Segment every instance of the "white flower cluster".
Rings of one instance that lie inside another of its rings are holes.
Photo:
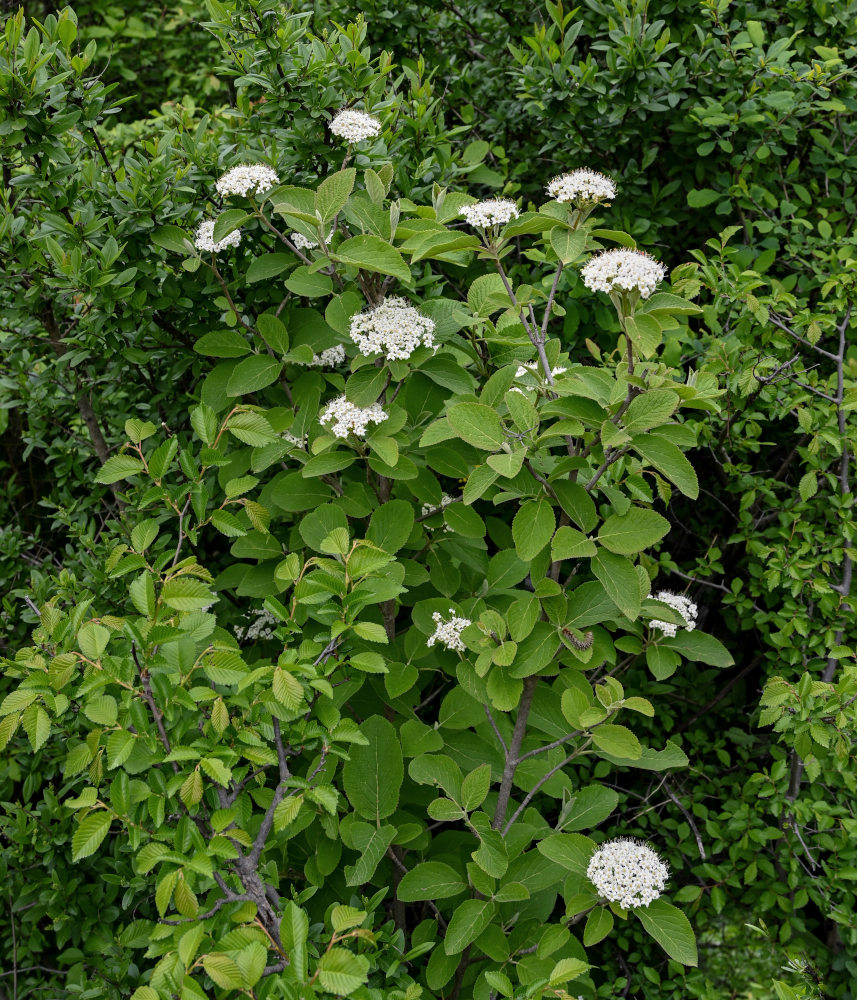
[[[433,335],[435,327],[434,321],[421,313],[401,297],[390,297],[381,302],[378,306],[353,316],[350,322],[350,336],[362,354],[367,356],[380,353],[388,360],[407,360],[420,344],[434,348]]]
[[[308,435],[296,436],[292,434],[288,431],[284,431],[281,436],[287,443],[304,450],[307,448],[308,440]]]
[[[335,367],[345,361],[346,355],[344,346],[338,344],[324,350],[319,354],[314,354],[312,361],[307,363],[307,367]]]
[[[245,197],[253,193],[261,194],[280,183],[277,173],[271,168],[263,164],[238,165],[226,172],[216,183],[216,190],[222,196],[237,195]]]
[[[523,362],[517,369],[515,377],[519,379],[524,377],[529,374],[542,375],[542,370],[541,365],[537,362]],[[551,369],[551,376],[556,377],[567,372],[568,368],[564,367],[558,366]]]
[[[569,202],[592,204],[602,201],[612,201],[616,194],[616,186],[612,179],[596,171],[584,167],[554,178],[547,187],[547,194],[556,201],[564,203]]]
[[[603,291],[609,293],[616,289],[639,292],[643,299],[647,299],[666,276],[666,267],[651,256],[641,251],[629,249],[612,249],[604,252],[590,259],[582,269],[581,273],[585,286],[593,291]]]
[[[448,650],[464,651],[466,647],[461,639],[461,632],[472,623],[468,619],[456,616],[454,608],[450,608],[449,612],[452,617],[449,621],[444,621],[442,616],[438,611],[431,615],[436,627],[434,633],[427,640],[427,646],[432,647],[436,642],[442,644]]]
[[[278,623],[277,619],[264,609],[254,609],[244,615],[244,619],[255,618],[246,629],[242,626],[235,626],[234,633],[239,641],[254,641],[259,639],[266,640],[274,637],[273,629]]]
[[[377,119],[365,112],[354,109],[344,109],[337,114],[329,124],[329,128],[332,133],[352,143],[377,136],[381,130],[381,124]]]
[[[503,225],[518,217],[520,213],[514,201],[507,199],[496,198],[484,200],[464,207],[458,213],[471,225],[478,228],[485,228],[497,225]]]
[[[297,232],[290,232],[289,238],[295,247],[300,250],[304,251],[319,248],[319,243],[308,238]],[[326,242],[329,243],[333,236],[336,229],[332,229],[328,235]]]
[[[322,425],[333,424],[329,429],[337,438],[347,438],[350,433],[357,437],[365,437],[369,423],[380,423],[387,419],[388,415],[378,403],[373,403],[370,407],[364,408],[358,407],[348,401],[344,394],[330,402],[318,419]]]
[[[213,236],[215,220],[205,220],[197,228],[194,239],[197,250],[218,253],[230,246],[237,247],[241,240],[240,230],[236,229],[225,236],[221,241],[215,242]]]
[[[698,612],[698,606],[687,597],[668,591],[660,591],[655,595],[655,599],[666,604],[678,613],[685,621],[685,628],[689,631],[693,631],[696,627]],[[658,629],[669,637],[675,637],[680,626],[658,619],[654,619],[649,622],[651,628]]]
[[[627,909],[648,905],[661,895],[669,875],[668,867],[661,861],[656,852],[645,843],[631,839],[619,839],[605,842],[593,855],[588,865],[587,876],[602,897]]]

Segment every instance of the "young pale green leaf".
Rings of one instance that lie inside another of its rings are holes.
[[[679,398],[676,392],[661,389],[647,392],[635,397],[630,404],[623,418],[624,426],[629,433],[637,433],[648,430],[666,422],[674,412],[679,403]]]
[[[329,175],[319,185],[315,195],[315,210],[321,218],[324,223],[330,222],[341,210],[345,205],[353,189],[356,173],[355,168],[348,168]]]
[[[697,947],[694,933],[688,920],[682,911],[662,899],[656,899],[646,907],[635,908],[634,912],[647,932],[657,941],[669,956],[684,965],[695,967],[698,963]]]
[[[95,853],[107,835],[112,822],[112,815],[104,810],[87,815],[80,823],[72,836],[72,860],[76,862]]]
[[[550,243],[559,260],[564,264],[573,263],[584,251],[586,240],[586,232],[582,230],[571,230],[558,225],[550,229]]]
[[[551,547],[551,560],[554,561],[572,558],[576,559],[595,556],[598,552],[595,543],[579,531],[568,526],[558,528],[552,540]]]
[[[647,433],[634,436],[632,446],[641,456],[668,479],[686,496],[691,499],[697,499],[699,491],[698,479],[694,470],[690,463],[675,444],[654,434]]]
[[[205,971],[215,984],[225,989],[239,989],[243,987],[244,981],[240,970],[233,959],[223,953],[211,953],[203,956],[202,963]]]
[[[610,724],[603,724],[595,727],[592,731],[592,739],[595,746],[604,753],[631,760],[638,760],[642,755],[642,748],[637,738],[630,730],[623,726]]]
[[[318,967],[318,979],[323,989],[339,996],[349,996],[368,980],[369,960],[366,956],[355,954],[342,947],[332,947],[323,954]]]

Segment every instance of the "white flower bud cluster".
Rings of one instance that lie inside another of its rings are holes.
[[[643,251],[628,249],[612,249],[604,252],[590,259],[582,269],[581,273],[585,286],[593,291],[603,291],[609,293],[617,289],[627,291],[637,291],[643,299],[647,299],[666,276],[666,267]]]
[[[596,171],[586,168],[581,168],[554,178],[547,187],[548,196],[561,203],[578,203],[590,205],[602,201],[612,201],[616,195],[616,186],[612,179]]]
[[[365,437],[369,423],[378,424],[387,419],[388,415],[377,402],[366,408],[357,407],[346,399],[344,394],[330,402],[318,419],[322,425],[333,424],[329,428],[336,437],[345,439],[351,434],[357,437]]]
[[[307,367],[335,367],[341,364],[345,361],[346,355],[345,349],[343,345],[338,344],[324,350],[319,354],[314,354],[312,361],[307,363]]]
[[[297,232],[290,232],[289,238],[295,247],[300,250],[304,251],[319,248],[319,243],[308,238]],[[335,229],[331,229],[326,241],[328,244],[334,235]]]
[[[278,624],[277,619],[264,609],[254,609],[244,615],[244,619],[255,618],[247,628],[235,625],[234,632],[238,640],[250,642],[260,639],[264,640],[274,638],[273,628]]]
[[[611,902],[617,903],[625,909],[647,906],[662,894],[670,872],[653,849],[643,842],[630,839],[617,839],[605,843],[593,854],[587,869],[587,876],[601,896]]]
[[[377,136],[381,131],[381,124],[377,119],[365,112],[354,109],[344,109],[333,118],[329,125],[330,131],[335,135],[346,140],[350,143],[359,142],[365,139]]]
[[[296,436],[292,434],[288,431],[284,431],[281,436],[285,441],[295,447],[306,450],[308,442],[308,435]]]
[[[458,213],[472,226],[479,228],[503,225],[518,217],[520,213],[514,201],[507,199],[496,198],[484,200],[464,207]]]
[[[240,230],[236,229],[225,236],[222,240],[215,242],[213,236],[215,224],[215,220],[204,220],[197,229],[194,238],[194,244],[198,250],[217,253],[229,247],[237,247],[241,241]]]
[[[461,632],[472,623],[469,619],[456,616],[454,608],[450,608],[449,612],[452,617],[449,621],[444,621],[443,617],[438,611],[431,615],[436,627],[434,632],[427,640],[427,646],[431,647],[436,643],[443,645],[447,650],[464,651],[466,647],[461,639]]]
[[[693,631],[697,625],[698,606],[687,597],[668,591],[660,591],[655,595],[655,599],[666,604],[678,613],[685,621],[685,627],[687,631]],[[669,637],[675,637],[680,626],[658,619],[654,619],[649,622],[651,628],[658,629]]]
[[[537,362],[523,362],[517,369],[515,377],[519,379],[524,377],[529,374],[542,376],[542,370],[541,365]],[[567,372],[568,368],[560,366],[551,368],[551,376],[556,377]]]
[[[277,173],[271,168],[263,164],[238,165],[226,172],[216,183],[216,191],[222,196],[237,195],[245,197],[252,193],[261,194],[280,183]]]
[[[435,346],[433,341],[434,321],[420,312],[401,297],[389,297],[375,307],[353,316],[350,322],[350,335],[362,355],[368,356],[378,353],[383,354],[387,360],[407,360],[420,344],[430,348]]]

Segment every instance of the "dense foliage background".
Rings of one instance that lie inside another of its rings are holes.
[[[584,3],[279,3],[269,0],[118,6],[82,0],[72,8],[0,5],[0,357],[2,653],[0,742],[0,997],[376,996],[595,996],[729,998],[853,997],[857,974],[855,716],[857,673],[851,591],[857,346],[853,337],[857,4],[848,0],[588,0]],[[580,882],[589,837],[642,836],[659,849],[673,872],[668,894],[694,928],[699,956],[667,954],[644,922],[595,904]],[[592,249],[636,243],[669,266],[671,280],[639,326],[656,339],[627,371],[624,320],[578,276]],[[348,317],[392,289],[433,317],[442,351],[409,364],[360,365],[348,336]],[[618,197],[585,221],[546,209],[545,184],[556,174],[585,165],[615,177]],[[324,437],[315,415],[342,391],[363,406],[382,398],[392,414],[362,452]],[[462,204],[493,194],[517,200],[525,220],[492,257],[457,216]],[[526,406],[508,397],[519,363],[536,358],[525,329],[530,303],[541,320],[556,275],[547,353],[566,378],[525,381]],[[271,164],[283,185],[266,206],[216,194],[215,179],[240,162]],[[646,622],[666,612],[648,597],[648,583],[689,595],[700,606],[700,631],[662,642]],[[326,127],[343,105],[368,110],[384,124],[381,137],[348,150]],[[465,654],[426,645],[434,613],[452,608],[476,622]],[[604,541],[628,509],[667,519],[669,532],[617,550]],[[220,234],[241,225],[240,247],[202,260],[183,237],[228,209]],[[522,698],[529,697],[531,762],[505,783]],[[280,235],[325,239],[333,225],[332,252],[300,260]],[[306,362],[334,342],[348,346],[349,364],[329,372]],[[594,736],[567,765],[562,742],[572,730]],[[262,605],[277,622],[248,641],[247,622]],[[635,432],[669,442],[670,452],[631,451]],[[551,629],[572,628],[573,642],[535,649]],[[517,836],[498,833],[532,791]],[[632,597],[616,582],[629,567],[646,586]],[[564,540],[534,548],[547,515]],[[510,302],[494,266],[498,255],[524,313]],[[363,628],[342,641],[335,628],[353,612]],[[393,798],[362,786],[373,765]],[[634,420],[648,398],[664,425]],[[502,489],[479,472],[506,462]],[[578,476],[596,503],[563,489]],[[312,440],[297,452],[282,433]],[[366,564],[344,572],[354,550]]]

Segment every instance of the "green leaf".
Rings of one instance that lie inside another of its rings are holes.
[[[161,592],[161,598],[169,607],[179,611],[193,611],[204,610],[216,602],[217,598],[201,580],[184,577],[167,581],[164,585]]]
[[[642,755],[642,748],[636,736],[624,726],[608,724],[603,724],[595,727],[592,731],[592,739],[595,746],[606,753],[631,760],[639,759]]]
[[[563,818],[559,828],[563,831],[570,832],[594,828],[606,819],[617,807],[619,799],[618,793],[613,789],[597,784],[592,784],[574,792],[569,804],[563,811]]]
[[[391,554],[402,548],[410,535],[414,524],[414,512],[412,504],[404,500],[390,500],[373,511],[366,536],[369,541]]]
[[[255,258],[250,264],[246,273],[246,280],[248,284],[260,281],[267,281],[276,277],[295,263],[295,257],[290,253],[266,253]]]
[[[207,333],[204,337],[200,337],[193,346],[197,354],[202,354],[210,358],[239,358],[249,353],[252,349],[245,338],[236,330],[216,330],[212,333]]]
[[[699,491],[698,480],[695,472],[689,461],[673,443],[653,434],[642,434],[634,437],[632,447],[658,471],[668,479],[686,496],[691,499],[697,499]]]
[[[278,360],[268,355],[253,355],[238,363],[232,372],[227,383],[226,392],[227,396],[238,396],[257,391],[277,381],[283,364]]]
[[[491,783],[491,765],[486,763],[480,766],[466,776],[462,782],[461,799],[461,805],[467,812],[471,812],[481,805],[488,793]]]
[[[662,899],[656,899],[646,907],[635,908],[634,912],[647,932],[657,941],[669,956],[684,965],[696,967],[698,963],[697,947],[694,933],[688,920],[682,911]]]
[[[579,531],[568,526],[558,528],[552,540],[551,547],[551,561],[573,558],[576,559],[595,556],[598,552],[595,543]]]
[[[192,242],[184,231],[175,225],[165,225],[153,230],[151,238],[154,244],[170,251],[187,255],[194,253],[194,247]]]
[[[220,242],[228,235],[240,227],[246,221],[252,216],[241,209],[229,209],[220,213],[215,222],[212,237],[214,243]]]
[[[633,399],[624,416],[623,421],[625,427],[629,433],[636,433],[648,430],[667,421],[678,406],[679,398],[677,394],[669,390],[653,390],[638,396]]]
[[[588,866],[596,847],[595,842],[589,838],[577,833],[563,833],[551,835],[538,842],[537,847],[539,852],[552,861],[564,868],[579,875],[585,875]]]
[[[243,411],[233,415],[229,420],[228,427],[229,432],[240,441],[253,447],[259,447],[280,440],[267,420],[262,414],[251,411]]]
[[[722,198],[723,195],[712,189],[705,188],[701,189],[692,189],[688,191],[687,198],[688,205],[695,208],[704,208]]]
[[[607,907],[597,907],[590,912],[584,929],[583,940],[585,948],[596,944],[605,938],[613,928],[614,922],[613,914]]]
[[[109,485],[140,472],[145,467],[141,460],[123,454],[114,456],[108,459],[97,474],[95,481],[100,484]]]
[[[333,219],[345,205],[353,189],[356,173],[355,168],[348,168],[334,173],[326,177],[318,187],[315,196],[315,209],[325,223]]]
[[[118,716],[118,707],[115,698],[110,695],[101,695],[93,698],[85,703],[83,710],[87,718],[98,725],[111,726],[115,724]]]
[[[351,828],[355,843],[362,853],[355,865],[345,865],[344,871],[346,885],[350,887],[364,885],[372,879],[378,866],[385,855],[397,832],[395,827],[389,825],[373,828],[367,824],[358,824]]]
[[[634,554],[652,546],[662,539],[669,531],[670,523],[654,510],[633,506],[624,514],[611,514],[598,531],[598,541],[611,552],[624,555]]]
[[[818,486],[817,473],[814,471],[810,471],[800,478],[799,485],[799,493],[802,501],[806,502],[818,492]]]
[[[561,959],[556,963],[550,974],[549,981],[549,986],[556,986],[581,977],[593,966],[577,958],[570,957]]]
[[[403,779],[403,764],[400,744],[394,727],[382,717],[376,715],[368,718],[361,725],[361,731],[368,741],[368,746],[354,746],[350,751],[350,759],[343,767],[343,782],[346,795],[357,813],[366,819],[377,822],[391,815],[398,806],[399,794]]]
[[[344,948],[335,946],[324,953],[318,965],[318,978],[323,989],[340,996],[349,996],[368,980],[369,959],[362,955],[357,955]]]
[[[76,862],[93,854],[104,840],[110,828],[112,821],[112,815],[105,811],[99,811],[85,817],[78,826],[74,833],[72,840],[72,860]]]
[[[491,924],[497,909],[496,904],[489,900],[478,900],[474,899],[462,902],[455,911],[449,923],[444,941],[444,949],[447,955],[454,955],[461,952],[480,935]]]
[[[290,959],[290,966],[300,983],[305,980],[307,971],[307,954],[306,945],[308,937],[309,922],[306,912],[290,899],[285,905],[279,929],[282,944]]]
[[[38,751],[46,742],[50,734],[51,726],[49,717],[42,707],[38,705],[30,705],[22,715],[21,721],[34,753]]]
[[[549,502],[543,499],[526,501],[518,511],[513,520],[512,531],[516,552],[519,558],[525,562],[530,562],[550,541],[555,531],[555,518],[553,509]]]
[[[403,876],[397,891],[398,898],[405,903],[429,899],[442,899],[454,896],[466,890],[467,886],[465,882],[451,866],[441,862],[430,861],[416,865],[413,869]]]
[[[627,558],[601,549],[591,563],[593,572],[604,588],[609,598],[624,615],[633,621],[640,613],[640,583],[634,566]]]
[[[238,967],[232,958],[222,953],[211,953],[203,957],[202,962],[205,971],[217,986],[227,989],[236,989],[243,987],[243,977]]]
[[[586,240],[586,231],[581,229],[573,231],[560,226],[556,226],[550,230],[550,243],[559,260],[564,264],[569,264],[575,261],[584,251]]]
[[[411,272],[398,250],[381,238],[371,235],[360,235],[347,240],[340,245],[335,252],[335,259],[347,264],[351,264],[363,270],[392,276],[407,284],[411,282]]]
[[[731,654],[721,642],[714,637],[698,630],[690,632],[681,628],[675,637],[669,637],[660,641],[659,645],[674,650],[693,662],[702,662],[712,666],[724,668],[734,666],[734,660]]]
[[[79,630],[77,638],[81,650],[90,660],[97,660],[105,650],[110,637],[109,629],[93,622],[88,622]]]
[[[491,408],[481,403],[459,403],[450,407],[447,414],[451,426],[463,440],[477,448],[494,451],[501,447],[505,439],[505,430],[499,415]]]

